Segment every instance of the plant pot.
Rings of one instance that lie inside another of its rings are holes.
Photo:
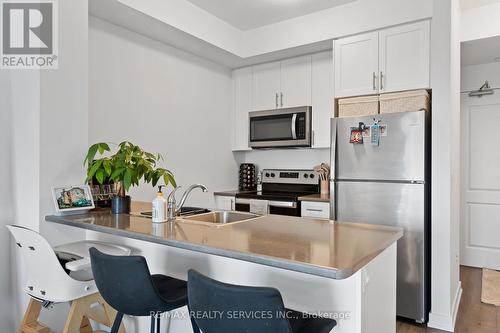
[[[112,198],[111,205],[111,210],[113,214],[129,214],[130,212],[131,202],[131,198],[130,196],[126,196],[122,197],[120,196],[116,196]]]

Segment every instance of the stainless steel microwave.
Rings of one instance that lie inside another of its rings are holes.
[[[249,112],[249,146],[253,148],[267,148],[290,147],[310,147],[312,143],[312,132],[311,128],[312,118],[312,106],[298,107],[274,110]]]

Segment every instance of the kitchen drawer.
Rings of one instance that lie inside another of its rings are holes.
[[[325,219],[329,219],[330,207],[329,203],[327,202],[302,201],[301,206],[301,216],[303,217],[316,218]]]

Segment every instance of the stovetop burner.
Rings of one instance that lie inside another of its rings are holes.
[[[298,197],[310,194],[319,193],[319,180],[317,174],[312,170],[288,170],[266,169],[262,171],[263,176],[262,181],[262,191],[258,191],[241,193],[236,195],[237,198],[254,199],[280,201],[298,201]]]

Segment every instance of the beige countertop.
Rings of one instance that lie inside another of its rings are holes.
[[[305,201],[324,202],[330,202],[330,194],[322,194],[316,193],[318,194],[314,194],[302,196],[301,196],[297,199],[300,201]]]
[[[56,216],[46,216],[47,221],[166,245],[210,254],[217,255],[330,278],[341,279],[348,277],[364,266],[403,235],[402,229],[390,227],[320,220],[274,215],[267,215],[236,223],[216,226],[190,222],[180,218],[173,223],[153,224],[150,219],[133,215],[114,215],[107,211],[98,211],[80,215]]]

